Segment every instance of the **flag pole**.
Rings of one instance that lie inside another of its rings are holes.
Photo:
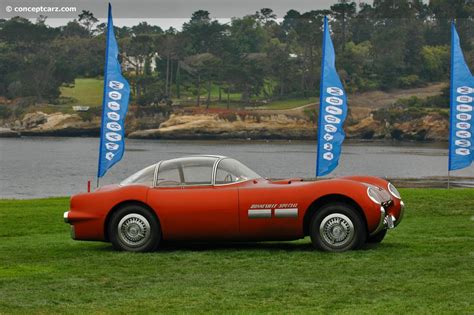
[[[101,174],[101,159],[103,155],[102,149],[103,145],[103,136],[102,134],[104,126],[104,113],[106,109],[106,104],[105,106],[106,101],[107,81],[109,54],[108,52],[109,48],[109,41],[110,27],[114,28],[111,22],[111,5],[109,1],[108,6],[107,31],[106,36],[105,58],[104,69],[104,83],[103,92],[102,109],[102,113],[100,133],[99,155],[98,162],[98,170],[97,175],[96,188],[100,187],[99,186]]]
[[[450,188],[450,172],[448,169],[448,174],[447,187],[449,191]]]
[[[316,175],[315,179],[317,180],[318,176],[319,166],[320,161],[321,143],[320,143],[322,128],[322,115],[323,93],[323,86],[325,66],[326,43],[326,34],[328,25],[327,20],[327,16],[324,16],[324,23],[322,49],[321,75],[320,76],[320,99],[318,119],[317,134],[317,150],[316,171]]]

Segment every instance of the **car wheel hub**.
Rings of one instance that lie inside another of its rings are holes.
[[[323,241],[328,245],[332,247],[342,247],[346,245],[351,242],[354,236],[354,226],[352,222],[348,217],[343,214],[339,213],[334,213],[325,217],[322,221],[320,225],[320,235]]]
[[[149,239],[151,235],[150,230],[150,225],[147,219],[143,216],[135,213],[131,213],[123,217],[120,221],[118,225],[118,232],[120,240],[128,246],[137,247],[143,245]]]

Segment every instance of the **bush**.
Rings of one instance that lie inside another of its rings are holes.
[[[411,75],[403,76],[399,77],[398,82],[398,86],[401,88],[410,88],[417,87],[421,86],[423,82],[419,77],[418,75],[413,74]]]
[[[1,106],[0,104],[0,119],[5,119],[9,118],[12,114],[12,112],[8,107],[4,106]]]
[[[315,108],[308,108],[304,109],[304,115],[314,124],[316,124],[318,120],[318,115]]]

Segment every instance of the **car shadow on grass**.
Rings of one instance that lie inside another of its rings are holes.
[[[301,241],[289,242],[216,242],[172,242],[168,241],[162,243],[159,248],[154,252],[159,253],[168,253],[180,251],[200,252],[211,251],[263,251],[310,252],[314,251],[324,253],[324,252],[315,249],[310,242]],[[366,243],[359,251],[382,250],[392,250],[406,248],[403,243]],[[106,252],[114,252],[116,251],[109,243],[102,246],[92,247],[87,247],[88,250],[94,250]]]
[[[183,251],[225,251],[232,250],[236,251],[243,250],[255,250],[278,251],[313,251],[314,249],[310,243],[296,242],[164,242],[158,251],[164,252]]]

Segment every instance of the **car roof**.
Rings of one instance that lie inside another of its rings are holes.
[[[171,161],[188,159],[197,158],[202,158],[219,159],[223,159],[228,157],[221,155],[207,155],[203,154],[205,155],[194,155],[184,156],[177,158],[169,159],[160,161],[160,162]]]

